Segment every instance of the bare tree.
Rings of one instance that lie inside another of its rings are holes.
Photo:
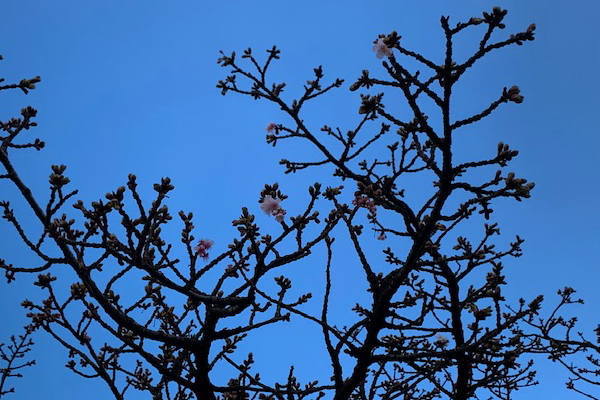
[[[147,392],[155,399],[336,399],[468,399],[485,395],[510,400],[515,390],[536,384],[531,354],[544,354],[564,364],[575,376],[568,385],[573,391],[578,380],[594,383],[594,371],[572,367],[563,358],[599,348],[582,336],[570,338],[573,322],[558,316],[559,308],[574,301],[570,287],[560,292],[562,302],[548,318],[540,318],[541,296],[509,304],[501,293],[506,281],[502,259],[520,256],[523,239],[517,236],[505,249],[493,244],[500,231],[493,218],[492,202],[502,197],[520,201],[529,197],[535,184],[504,170],[518,152],[502,141],[491,154],[459,162],[454,139],[463,128],[490,116],[502,106],[524,101],[518,86],[505,87],[482,111],[461,120],[453,117],[453,88],[474,65],[491,52],[534,40],[535,24],[495,42],[492,34],[505,28],[506,11],[496,7],[479,18],[452,24],[447,16],[440,19],[446,42],[441,66],[420,53],[404,48],[397,32],[379,35],[372,50],[383,60],[381,78],[365,70],[349,90],[381,89],[361,96],[356,123],[346,130],[325,125],[315,133],[303,119],[304,104],[343,86],[341,78],[326,83],[322,67],[317,67],[297,99],[288,103],[282,96],[286,83],[270,82],[268,72],[281,53],[274,46],[263,61],[249,49],[240,56],[222,53],[218,61],[230,74],[217,85],[222,94],[235,93],[273,102],[286,116],[288,123],[269,123],[267,141],[275,146],[282,140],[297,139],[313,146],[317,161],[280,160],[288,174],[311,168],[329,168],[352,192],[339,185],[323,189],[318,182],[308,189],[306,208],[298,215],[288,216],[281,202],[287,198],[277,184],[265,186],[259,197],[260,208],[279,222],[277,235],[263,233],[247,208],[233,223],[240,233],[222,254],[210,256],[212,240],[195,238],[192,213],[179,212],[184,259],[176,258],[177,250],[163,238],[161,228],[173,218],[164,202],[173,185],[167,177],[153,186],[157,194],[148,206],[139,195],[135,176],[130,174],[126,184],[89,205],[74,202],[81,223],[66,215],[65,207],[78,192],[69,190],[64,165],[52,165],[49,199],[36,199],[9,159],[10,152],[43,147],[43,141],[19,143],[20,134],[34,126],[35,109],[23,108],[21,116],[2,123],[0,161],[6,171],[0,177],[15,186],[44,229],[39,237],[30,237],[6,201],[1,203],[5,218],[40,261],[40,266],[22,267],[0,260],[9,282],[19,273],[39,273],[36,283],[48,296],[40,303],[24,300],[32,329],[45,331],[69,352],[68,368],[83,377],[103,379],[116,399],[125,399],[131,388]],[[325,357],[330,359],[331,375],[302,384],[291,369],[285,382],[265,382],[253,368],[254,354],[239,356],[235,350],[242,340],[267,325],[298,319],[308,319],[322,330]],[[356,306],[353,325],[338,327],[330,310],[334,240],[331,232],[338,225],[362,268],[371,303]],[[324,274],[325,286],[319,313],[313,315],[304,308],[312,292],[290,300],[291,279],[283,275],[275,277],[276,291],[265,280],[273,273],[310,255],[317,246],[325,246]],[[483,27],[482,37],[474,52],[464,60],[454,59],[455,41],[462,31]],[[364,248],[368,240],[360,221],[365,214],[378,239],[387,244],[384,266]],[[393,112],[384,102],[384,92],[401,93],[410,113]],[[414,195],[404,185],[409,176],[431,181],[430,193]],[[466,219],[482,220],[481,235],[470,238],[461,235]],[[227,365],[235,372],[222,383],[214,372],[217,365]],[[39,77],[1,88],[33,89]],[[55,287],[74,277],[68,296],[61,296]],[[404,60],[420,65],[412,72]],[[466,179],[488,173],[487,180]],[[597,357],[587,359],[598,368]]]

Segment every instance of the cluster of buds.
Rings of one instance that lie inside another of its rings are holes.
[[[501,23],[506,15],[507,15],[508,11],[503,9],[499,7],[493,7],[493,8],[491,13],[483,12],[484,21],[488,24],[492,26],[496,26],[501,29],[505,29],[505,24]]]
[[[49,182],[52,187],[57,189],[61,189],[61,188],[69,183],[70,179],[64,176],[64,172],[66,169],[66,165],[52,165],[51,168],[53,172],[49,178]]]
[[[71,285],[70,290],[71,288],[71,295],[74,299],[79,300],[84,299],[86,295],[87,291],[87,289],[83,283],[79,282],[76,282]]]
[[[527,198],[530,196],[530,191],[535,187],[535,183],[531,182],[527,182],[527,180],[523,178],[516,178],[514,173],[510,171],[507,175],[505,179],[506,189],[514,189],[517,195]]]
[[[512,86],[512,87],[508,89],[504,88],[503,93],[503,95],[506,100],[507,101],[511,101],[515,103],[519,104],[523,102],[524,98],[520,93],[520,90],[518,86]]]
[[[208,250],[212,247],[214,243],[212,240],[206,239],[201,239],[195,247],[194,249],[198,255],[199,256],[203,258],[204,260],[208,259],[209,255],[208,254]]]
[[[41,82],[41,80],[40,76],[36,76],[36,77],[29,79],[22,79],[19,83],[18,87],[26,94],[28,94],[29,90],[31,90],[35,89],[37,83]]]
[[[442,348],[442,349],[448,346],[449,342],[448,338],[440,334],[437,334],[435,337],[434,345],[437,347]]]
[[[377,211],[375,203],[373,200],[365,196],[359,195],[358,194],[352,202],[353,205],[364,208],[367,208],[371,214],[376,215],[376,211]]]
[[[381,100],[384,94],[380,94],[372,96],[360,94],[361,100],[361,104],[358,111],[359,114],[369,114],[375,112],[380,106]]]
[[[50,288],[52,282],[56,280],[57,278],[48,273],[49,274],[39,274],[37,278],[38,278],[34,285],[39,287],[42,288]]]
[[[286,215],[286,211],[282,208],[280,204],[282,200],[278,198],[274,197],[270,195],[266,195],[262,201],[260,207],[263,212],[267,214],[275,217],[278,222],[282,222],[285,215]]]

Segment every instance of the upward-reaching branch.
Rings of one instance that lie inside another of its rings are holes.
[[[15,391],[14,387],[9,387],[8,382],[9,378],[19,378],[23,377],[22,370],[28,367],[35,365],[35,360],[24,361],[24,359],[31,350],[34,343],[31,338],[32,328],[28,326],[25,328],[25,332],[17,337],[11,336],[9,344],[0,343],[0,359],[3,365],[0,369],[0,397]]]

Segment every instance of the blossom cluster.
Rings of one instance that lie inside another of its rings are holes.
[[[266,130],[267,132],[272,133],[277,131],[277,124],[273,122],[272,122],[267,125]]]
[[[206,260],[209,256],[208,254],[208,250],[212,247],[214,243],[212,240],[206,239],[201,239],[195,247],[194,249],[198,255],[199,256]]]
[[[365,196],[358,196],[358,194],[352,202],[353,205],[364,208],[367,208],[371,214],[376,215],[377,210],[376,207],[375,202],[371,199]]]
[[[260,207],[262,211],[269,215],[274,216],[278,222],[282,222],[286,212],[280,205],[282,199],[272,197],[271,195],[266,195],[261,203]]]
[[[392,51],[385,43],[383,39],[384,38],[379,38],[375,43],[373,47],[373,51],[375,52],[377,58],[389,57],[392,55]]]

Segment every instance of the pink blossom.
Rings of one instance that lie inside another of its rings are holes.
[[[273,198],[272,196],[268,195],[266,195],[263,200],[260,206],[261,210],[267,214],[271,215],[279,209],[281,200],[277,198]]]
[[[279,208],[273,213],[272,214],[278,222],[282,222],[286,212],[283,208]]]
[[[388,57],[392,55],[392,51],[391,50],[385,43],[383,39],[384,38],[379,38],[373,47],[373,51],[376,53],[376,57],[380,59],[384,57]]]
[[[385,240],[387,238],[386,234],[382,231],[377,237],[377,240]]]
[[[352,203],[353,205],[364,208],[367,208],[371,214],[375,215],[377,210],[374,201],[365,196],[356,196]]]
[[[277,129],[277,124],[276,124],[273,122],[272,122],[267,125],[266,130],[267,132],[272,133],[276,131]]]
[[[272,197],[271,195],[266,195],[263,200],[260,206],[261,210],[267,214],[275,217],[276,220],[280,222],[283,221],[284,215],[285,217],[286,212],[280,205],[282,199]]]
[[[206,239],[201,239],[195,247],[194,249],[199,256],[206,260],[208,257],[208,250],[212,247],[214,243],[212,240]]]

